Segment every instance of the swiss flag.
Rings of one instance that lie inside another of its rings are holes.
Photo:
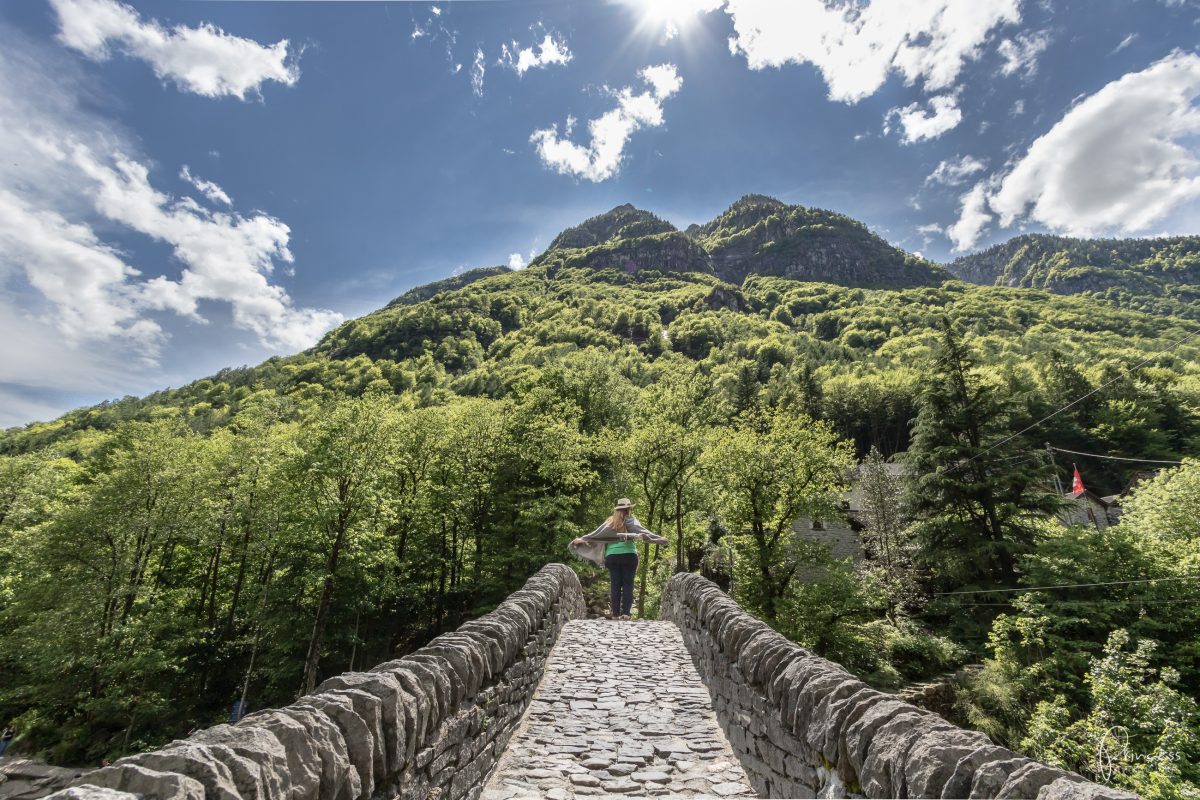
[[[1072,489],[1072,493],[1073,497],[1077,497],[1085,492],[1086,490],[1077,466],[1074,466],[1074,475]]]

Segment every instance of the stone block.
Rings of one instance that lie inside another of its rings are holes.
[[[405,706],[412,696],[403,689],[398,677],[388,672],[368,672],[347,674],[327,680],[318,687],[318,692],[332,689],[361,692],[377,698],[382,732],[381,744],[385,762],[384,774],[391,775],[400,772],[406,763],[407,716],[405,712]]]
[[[55,800],[141,800],[138,795],[118,790],[87,785],[81,785],[63,789],[46,796]]]
[[[322,756],[318,749],[321,745],[311,732],[296,718],[274,710],[255,712],[241,720],[236,726],[262,729],[270,732],[282,745],[287,764],[292,799],[309,798],[316,800],[319,796],[322,774]]]
[[[321,777],[318,800],[345,800],[358,797],[361,792],[361,777],[351,760],[343,731],[330,716],[317,709],[300,707],[293,705],[277,710],[279,714],[293,719],[304,727],[313,741],[318,754]]]
[[[185,775],[154,770],[135,764],[121,764],[97,769],[78,778],[72,788],[104,789],[141,797],[151,797],[157,800],[205,800],[205,788],[198,781]],[[58,792],[50,797],[68,797]]]
[[[459,675],[445,658],[440,655],[421,650],[405,656],[399,661],[422,681],[425,687],[425,694],[430,695],[431,720],[430,733],[436,728],[437,722],[467,698],[467,690]],[[412,693],[416,693],[408,684],[401,682]]]
[[[922,797],[941,797],[951,779],[955,778],[960,797],[966,794],[969,789],[964,776],[956,775],[956,769],[961,762],[982,751],[981,757],[986,758],[986,751],[996,748],[985,734],[950,727],[945,729],[934,730],[914,741],[906,754],[903,768],[906,790],[910,795]],[[1004,756],[1011,756],[1011,752],[1005,752]]]
[[[953,729],[951,725],[936,717],[910,712],[898,714],[880,727],[869,744],[866,759],[861,769],[857,771],[864,794],[875,797],[906,797],[904,768],[910,747],[918,740],[940,729]]]
[[[296,703],[294,707],[310,709],[331,718],[342,732],[349,760],[357,772],[363,792],[370,795],[378,783],[382,784],[387,775],[382,738],[382,727],[379,721],[379,700],[370,695],[352,690],[341,690],[308,695]]]
[[[158,772],[184,775],[198,782],[204,787],[206,800],[242,800],[242,790],[235,781],[232,769],[221,759],[216,757],[209,747],[183,742],[176,742],[160,750],[126,757],[118,760],[113,766],[135,765]],[[255,788],[251,785],[250,791],[255,793]]]

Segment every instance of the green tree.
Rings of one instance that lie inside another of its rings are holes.
[[[1021,422],[1005,399],[977,373],[974,355],[946,319],[923,390],[908,457],[915,476],[911,503],[922,542],[921,557],[943,580],[989,588],[1017,586],[1017,560],[1032,549],[1037,521],[1058,510],[1061,500],[1050,491],[1051,474],[1047,466],[1030,455],[1032,449],[1020,436],[1012,437]]]
[[[1029,734],[1021,746],[1036,758],[1080,772],[1103,783],[1133,790],[1150,800],[1193,800],[1200,797],[1200,709],[1195,700],[1174,688],[1179,672],[1167,666],[1158,671],[1151,664],[1156,645],[1151,639],[1132,642],[1128,632],[1118,628],[1109,637],[1102,656],[1093,661],[1085,679],[1090,699],[1090,711],[1072,723],[1068,704],[1061,695],[1039,704],[1029,725]]]
[[[801,414],[772,410],[741,419],[736,427],[721,430],[712,446],[704,455],[707,484],[733,537],[746,577],[737,582],[743,601],[769,621],[775,621],[782,600],[800,564],[796,557],[793,524],[799,517],[831,518],[837,514],[845,478],[853,462],[848,445],[837,442],[828,427]]]
[[[916,610],[921,600],[920,575],[915,565],[916,543],[909,533],[904,504],[905,489],[902,478],[890,471],[886,459],[873,447],[867,457],[859,466],[855,481],[862,502],[861,519],[863,526],[862,534],[867,560],[861,570],[865,582],[879,587],[885,600],[887,618],[894,625],[898,624],[900,612]]]
[[[358,527],[371,518],[386,484],[394,438],[394,407],[391,399],[376,394],[339,402],[301,434],[301,452],[293,468],[303,525],[319,537],[324,563],[320,581],[321,588],[305,658],[299,695],[311,693],[315,688],[323,645],[343,550],[350,545]]]

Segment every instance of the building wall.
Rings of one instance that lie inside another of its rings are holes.
[[[1089,495],[1085,494],[1077,498],[1066,497],[1066,505],[1060,514],[1060,518],[1066,525],[1080,525],[1094,527],[1102,531],[1107,529],[1110,524],[1108,508]]]

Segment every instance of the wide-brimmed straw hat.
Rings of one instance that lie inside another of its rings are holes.
[[[627,498],[621,498],[616,501],[615,510],[628,509],[632,509],[633,505],[632,501]]]

